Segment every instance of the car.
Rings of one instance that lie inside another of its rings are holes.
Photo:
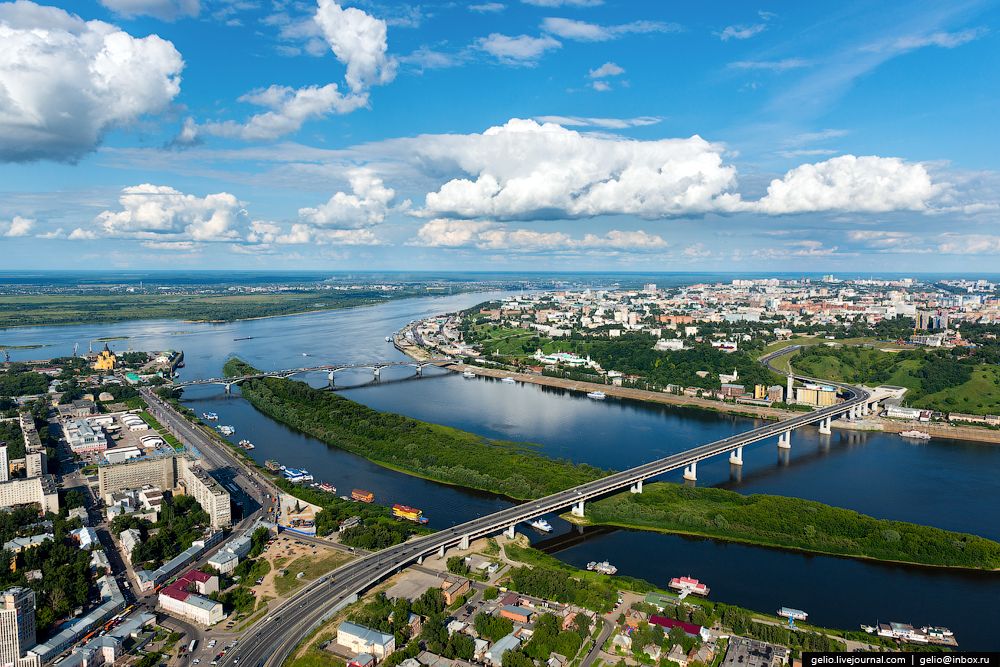
[[[212,667],[214,667],[219,664],[217,660],[214,660],[210,663]]]
[[[200,658],[195,658],[192,662],[193,665],[197,665],[201,662]]]
[[[217,640],[215,639],[211,639],[208,644],[209,648],[216,646],[217,642]]]

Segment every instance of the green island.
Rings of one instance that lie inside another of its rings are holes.
[[[592,466],[548,458],[533,450],[536,445],[489,439],[450,427],[424,422],[397,414],[380,412],[327,391],[315,389],[302,382],[272,378],[244,381],[241,386],[242,396],[263,414],[314,437],[328,444],[364,457],[382,466],[442,483],[498,493],[517,500],[532,499],[563,490],[606,475],[606,471]],[[223,367],[226,376],[243,375],[257,371],[251,366],[234,357]]]
[[[381,303],[389,300],[427,293],[419,290],[406,289],[388,293],[372,289],[351,290],[301,290],[289,292],[246,294],[200,294],[194,293],[172,294],[72,294],[0,295],[0,328],[26,326],[90,324],[152,319],[178,319],[190,321],[224,322],[247,319],[279,316]]]
[[[982,345],[974,351],[957,348],[944,350],[924,349],[889,352],[872,347],[813,345],[800,350],[790,359],[794,368],[803,374],[839,381],[861,383],[872,385],[885,384],[907,387],[905,401],[910,406],[946,412],[957,412],[982,415],[1000,413],[1000,367],[997,363],[1000,352],[996,346]]]
[[[980,537],[906,522],[878,519],[853,511],[798,498],[758,494],[747,496],[723,489],[690,487],[669,483],[653,483],[646,485],[642,494],[622,493],[588,504],[586,520],[593,524],[703,536],[716,539],[841,556],[932,566],[1000,570],[1000,543]]]

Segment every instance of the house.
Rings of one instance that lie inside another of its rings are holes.
[[[83,527],[81,528],[70,531],[70,535],[79,545],[80,549],[88,549],[95,545],[100,546],[96,531],[92,528],[88,527]]]
[[[687,667],[688,662],[687,655],[680,644],[675,644],[668,653],[667,660],[674,662],[681,667]]]
[[[365,653],[361,653],[347,663],[349,667],[374,667],[375,663],[375,658],[371,654]]]
[[[611,643],[613,649],[620,649],[626,653],[631,652],[632,644],[631,636],[621,633],[614,636]]]
[[[340,645],[346,647],[359,654],[369,653],[378,659],[383,659],[392,653],[395,649],[395,639],[393,635],[380,632],[349,621],[345,621],[338,626],[336,643]]]
[[[484,658],[485,662],[493,667],[502,667],[502,659],[504,654],[508,651],[516,649],[520,646],[521,640],[512,634],[509,634],[499,640],[485,653]]]
[[[660,646],[651,643],[643,647],[643,652],[648,656],[655,662],[659,662],[660,656],[662,652]]]
[[[561,654],[555,652],[551,652],[549,657],[546,663],[547,667],[567,667],[569,662],[567,657]]]
[[[664,628],[667,633],[674,627],[680,627],[688,635],[692,637],[700,637],[703,641],[707,641],[709,634],[708,629],[698,625],[684,622],[658,615],[652,615],[649,619],[650,625],[658,625]]]

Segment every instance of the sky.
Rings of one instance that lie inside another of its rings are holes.
[[[1000,2],[976,0],[941,2],[676,2],[664,0],[536,0],[400,2],[381,0],[0,0],[0,266],[9,269],[250,269],[762,271],[996,271],[1000,253]]]

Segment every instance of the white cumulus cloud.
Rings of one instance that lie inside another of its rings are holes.
[[[787,172],[784,177],[771,182],[764,197],[751,205],[753,209],[770,214],[831,211],[884,212],[898,210],[925,210],[932,198],[942,189],[933,182],[924,165],[890,157],[844,155],[813,164],[803,164]]]
[[[163,111],[179,92],[183,60],[173,44],[155,35],[137,38],[110,24],[100,21],[87,21],[58,8],[42,6],[26,0],[0,5],[0,161],[23,161],[41,159],[73,161],[94,149],[109,129],[131,123],[142,116]]]
[[[980,254],[995,255],[1000,254],[1000,236],[985,234],[949,234],[941,234],[941,241],[938,247],[940,252],[948,254]]]
[[[353,7],[343,8],[333,0],[318,0],[318,6],[315,19],[336,58],[346,66],[345,80],[350,88],[355,92],[392,81],[395,76],[397,67],[396,61],[387,55],[387,23]]]
[[[7,237],[24,237],[30,235],[35,226],[35,220],[22,217],[23,216],[14,216],[10,223],[6,225],[6,230],[2,234]]]
[[[535,120],[544,123],[554,123],[566,127],[597,127],[607,129],[623,129],[653,125],[662,122],[662,117],[644,116],[629,118],[611,118],[568,116],[548,115],[535,117]]]
[[[196,17],[200,12],[200,0],[99,0],[103,6],[124,17],[129,18],[137,16],[150,16],[168,21],[172,21],[185,16]]]
[[[357,169],[348,174],[352,193],[337,192],[325,203],[313,208],[301,208],[298,213],[301,221],[315,226],[336,229],[357,229],[376,225],[384,221],[391,202],[395,195],[394,190],[385,186],[382,180],[369,169]]]
[[[566,39],[581,41],[607,41],[619,38],[628,34],[639,33],[656,33],[675,32],[680,29],[676,24],[653,21],[636,21],[624,24],[610,25],[602,25],[579,20],[556,17],[548,17],[543,20],[542,30]]]
[[[724,28],[719,34],[720,40],[727,41],[731,39],[743,40],[748,39],[766,30],[766,24],[753,24],[751,25],[731,25]]]
[[[609,61],[598,67],[589,71],[588,76],[593,79],[618,76],[625,73],[625,69],[613,62]]]
[[[201,197],[183,193],[171,187],[148,184],[124,187],[119,198],[121,210],[101,212],[96,219],[97,227],[104,235],[157,241],[161,242],[188,241],[208,242],[238,239],[239,234],[237,227],[245,222],[246,213],[238,199],[230,193],[222,192]]]
[[[633,231],[611,230],[602,235],[587,234],[582,237],[575,237],[563,232],[546,232],[528,229],[511,229],[499,223],[473,220],[437,219],[428,222],[419,229],[411,244],[432,247],[457,248],[468,247],[482,250],[524,252],[567,252],[590,251],[619,252],[650,252],[665,248],[669,245],[662,237],[641,230]]]

